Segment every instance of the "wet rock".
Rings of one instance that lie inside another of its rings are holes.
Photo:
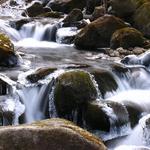
[[[109,118],[103,109],[102,110],[103,104],[95,103],[97,102],[91,102],[93,103],[88,103],[85,113],[84,118],[86,123],[86,127],[87,125],[88,129],[97,130],[105,131],[109,132],[110,130],[110,125]]]
[[[45,12],[43,7],[42,3],[38,1],[33,1],[35,2],[32,2],[30,6],[27,8],[26,7],[26,11],[23,13],[23,17],[26,13],[29,17],[35,17]]]
[[[10,40],[5,34],[1,33],[0,34],[0,64],[1,66],[10,67],[16,66],[18,62],[18,58],[16,54],[15,55],[14,46],[13,44]]]
[[[137,104],[130,101],[124,101],[123,103],[124,105],[127,109],[129,116],[130,123],[132,128],[136,126],[138,123],[140,118],[143,111],[142,107]]]
[[[49,12],[48,12],[38,15],[38,17],[42,17],[55,18],[63,18],[63,14],[59,12],[53,11]]]
[[[124,17],[122,18],[130,17],[132,16],[136,9],[136,7],[135,2],[134,4],[132,0],[124,0],[126,1],[120,0],[110,0],[110,5],[112,8],[111,13],[112,13],[118,16],[119,17]]]
[[[73,120],[76,115],[77,115],[76,120],[77,124],[82,124],[82,114],[85,108],[88,101],[92,101],[96,99],[97,95],[97,92],[95,87],[90,76],[87,72],[77,70],[75,71],[70,71],[63,74],[58,77],[54,92],[54,100],[57,112],[59,117],[68,118],[66,119]]]
[[[42,79],[43,79],[48,75],[52,73],[57,69],[55,68],[40,68],[38,69],[33,73],[29,75],[25,78],[28,78],[26,79],[33,83],[37,82]]]
[[[23,18],[25,19],[20,19],[15,21],[11,21],[10,24],[12,27],[18,30],[20,30],[23,25],[28,23],[32,21],[32,19],[28,18]]]
[[[102,69],[98,69],[91,72],[91,74],[93,74],[96,81],[98,85],[98,87],[100,91],[103,98],[104,98],[106,93],[109,92],[116,91],[116,90],[118,87],[117,83],[114,78],[112,73],[106,70]]]
[[[105,8],[102,6],[97,6],[99,7],[95,7],[94,12],[93,11],[92,16],[90,20],[93,21],[100,17],[104,16],[105,12]]]
[[[121,74],[121,73],[124,74],[128,72],[129,71],[127,67],[124,65],[118,63],[114,63],[112,64],[111,65],[112,71],[118,74],[118,73]]]
[[[61,28],[57,30],[56,37],[56,41],[57,43],[72,44],[74,40],[75,36],[77,33],[77,28],[75,27],[64,27],[66,28]]]
[[[14,126],[7,127],[3,128],[0,129],[0,146],[2,149],[9,150],[14,150],[18,149],[25,150],[25,149],[32,150],[34,149],[39,150],[46,150],[50,149],[55,150],[61,149],[70,150],[70,149],[75,150],[84,150],[82,149],[91,150],[106,150],[106,148],[102,141],[93,135],[86,131],[76,126],[72,123],[68,121],[60,119],[49,119],[51,120],[46,120],[40,121],[30,125]]]
[[[110,40],[113,33],[118,29],[120,29],[127,26],[123,21],[118,18],[114,16],[109,15],[105,15],[105,16],[99,18],[88,25],[84,28],[76,35],[75,42],[75,46],[79,49],[89,49],[98,48],[109,47],[110,43]]]
[[[118,30],[114,32],[111,38],[110,45],[111,48],[114,49],[118,48],[119,47],[124,47],[122,48],[127,49],[131,47],[139,47],[137,46],[141,47],[144,46],[144,42],[145,40],[142,34],[142,33],[135,29],[130,27],[125,27],[127,28],[123,28]]]
[[[118,128],[122,126],[127,124],[129,120],[128,119],[128,114],[126,108],[121,104],[116,102],[108,101],[102,101],[98,102],[93,102],[88,103],[87,108],[85,112],[84,118],[85,116],[85,122],[88,129],[103,131],[108,132],[112,129],[116,127]]]
[[[74,9],[66,16],[62,22],[63,22],[63,27],[69,27],[70,26],[71,27],[76,25],[77,26],[83,26],[81,25],[85,22],[81,21],[83,20],[83,15],[81,10],[76,8]]]
[[[86,4],[86,0],[58,0],[60,1],[56,0],[52,0],[46,5],[49,7],[54,11],[55,11],[61,12],[68,13],[74,9],[74,8],[78,8],[82,10],[85,6]]]
[[[150,38],[150,10],[149,12],[150,8],[150,1],[146,3],[145,3],[138,8],[135,12],[134,17],[134,26],[141,31],[144,35],[145,36],[149,38]]]
[[[63,21],[64,22],[68,23],[72,23],[77,21],[81,21],[83,19],[83,15],[81,10],[76,8],[77,9],[73,9],[67,16]]]

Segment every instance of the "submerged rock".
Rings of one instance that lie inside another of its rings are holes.
[[[78,71],[70,71],[63,74],[58,77],[54,92],[54,100],[57,112],[59,117],[67,118],[68,119],[73,120],[74,118],[75,113],[77,116],[76,120],[78,124],[82,124],[82,113],[84,110],[88,101],[91,101],[96,99],[97,97],[97,92],[95,87],[90,76],[87,72],[76,70]]]
[[[16,54],[15,55],[14,46],[13,44],[10,40],[5,34],[1,33],[0,34],[0,66],[11,67],[16,66],[18,62],[18,58]]]
[[[123,47],[125,49],[136,47],[140,46],[138,47],[140,47],[144,46],[144,42],[145,40],[142,34],[142,33],[135,29],[130,27],[125,27],[127,28],[123,28],[118,30],[114,32],[111,38],[110,45],[111,48],[114,49],[118,48],[119,47]]]
[[[106,16],[101,17],[96,20],[92,22],[84,28],[76,35],[75,41],[75,45],[78,49],[82,49],[98,48],[109,47],[110,44],[110,40],[113,33],[118,29],[120,29],[127,26],[123,21],[118,18],[114,16],[108,15],[104,15]]]
[[[39,80],[43,79],[48,75],[52,73],[57,69],[55,68],[40,68],[38,69],[33,73],[27,76],[27,80],[28,80],[33,83],[37,82]]]
[[[25,149],[32,150],[34,149],[39,150],[50,150],[48,149],[57,150],[61,149],[68,150],[85,150],[83,149],[90,150],[106,150],[106,148],[102,141],[93,135],[86,131],[76,126],[72,123],[68,121],[60,119],[52,119],[48,120],[45,120],[33,123],[34,124],[28,125],[15,126],[0,128],[0,145],[1,149],[10,150],[14,150],[18,149],[23,150],[27,150]]]
[[[112,74],[112,73],[109,72],[109,71],[102,69],[98,69],[91,72],[91,74],[93,74],[96,81],[97,81],[98,87],[100,91],[103,98],[104,98],[106,93],[109,92],[115,91],[118,87],[117,83],[114,78]]]

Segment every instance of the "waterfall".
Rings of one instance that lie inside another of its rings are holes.
[[[21,28],[19,32],[20,32],[20,35],[22,39],[28,38],[32,38],[39,41],[55,41],[55,39],[57,28],[58,25],[56,24],[47,24],[43,25],[43,24],[38,22],[34,23],[36,22],[32,22],[30,23],[24,24]]]
[[[49,117],[48,111],[49,95],[51,93],[54,81],[54,79],[47,84],[39,85],[31,87],[25,87],[22,89],[17,91],[20,98],[25,105],[26,108],[25,113],[25,121],[26,123],[30,123],[36,120],[41,120]]]

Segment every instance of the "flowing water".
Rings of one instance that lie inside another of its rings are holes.
[[[16,48],[22,56],[22,60],[20,66],[9,70],[2,68],[1,72],[6,75],[2,80],[8,83],[15,83],[9,87],[13,87],[13,91],[11,94],[1,97],[4,103],[3,109],[11,112],[15,112],[13,120],[13,124],[18,124],[20,115],[23,119],[23,123],[29,123],[34,121],[57,116],[53,100],[54,83],[56,78],[61,74],[65,72],[67,67],[72,67],[76,66],[80,64],[88,64],[92,68],[101,68],[110,69],[110,65],[113,60],[104,54],[98,52],[84,51],[79,51],[75,49],[73,45],[61,44],[65,37],[74,36],[78,31],[74,28],[64,28],[59,29],[59,25],[57,23],[49,24],[50,23],[44,24],[39,21],[28,23],[22,26],[22,28],[18,31],[14,29],[9,26],[7,21],[1,20],[0,24],[0,28],[9,35],[13,42]],[[128,135],[128,136],[114,144],[113,142],[110,146],[110,149],[115,147],[116,150],[125,149],[132,149],[137,146],[148,147],[150,146],[150,141],[149,143],[150,136],[148,133],[149,129],[145,123],[146,118],[150,118],[149,113],[150,115],[150,80],[149,82],[150,75],[149,68],[141,65],[131,65],[127,67],[129,71],[122,76],[111,71],[112,76],[116,81],[118,85],[118,90],[111,92],[107,92],[104,97],[104,102],[109,100],[114,102],[116,101],[122,104],[126,101],[131,102],[138,105],[142,108],[142,113],[140,121],[133,130],[130,126],[130,121],[119,129],[117,127],[113,126],[115,121],[119,118],[114,111],[114,110],[107,106],[104,107],[104,111],[106,112],[109,117],[110,122],[112,127],[109,133],[107,133],[94,131],[92,132],[103,137],[103,140],[106,140],[121,136]],[[48,66],[58,68],[53,74],[49,75],[44,79],[39,80],[37,83],[30,83],[26,78],[27,75],[34,72],[37,68],[42,67],[50,67]],[[127,114],[126,119],[129,120],[128,116]],[[4,115],[4,122],[8,122],[6,121]],[[16,81],[12,81],[15,77]],[[11,79],[7,78],[8,75]],[[4,125],[9,123],[3,123]],[[95,80],[92,81],[95,83]],[[99,98],[100,100],[100,93]]]

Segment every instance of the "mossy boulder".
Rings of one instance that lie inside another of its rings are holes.
[[[44,67],[46,68],[41,68],[37,69],[34,73],[31,74],[26,77],[27,79],[28,80],[33,83],[34,83],[42,79],[43,79],[48,75],[52,73],[56,70],[56,68],[52,68]]]
[[[52,0],[46,5],[49,7],[54,11],[62,12],[67,13],[71,12],[74,8],[78,8],[82,10],[85,6],[86,4],[86,0]]]
[[[61,149],[68,150],[106,150],[106,148],[102,141],[98,138],[86,131],[76,126],[72,123],[66,120],[58,119],[48,119],[50,120],[45,120],[33,123],[34,124],[17,126],[1,127],[0,130],[0,145],[1,149],[10,150],[18,150],[16,149],[23,150],[50,150],[48,149],[57,150]]]
[[[104,98],[106,93],[109,92],[111,92],[116,91],[118,87],[117,83],[114,78],[112,73],[107,70],[101,69],[97,69],[91,72],[91,74],[93,74],[96,81],[98,85],[98,87],[100,91],[103,98]]]
[[[38,17],[43,17],[46,18],[44,17],[49,18],[63,18],[64,17],[62,13],[61,12],[51,11],[52,12],[48,12],[38,15]]]
[[[87,108],[85,112],[84,117],[86,125],[89,130],[96,130],[108,132],[112,129],[116,127],[118,128],[122,126],[127,124],[129,120],[128,117],[128,113],[125,107],[121,104],[116,102],[110,101],[99,101],[95,102],[92,102],[88,103]]]
[[[72,120],[73,120],[75,111],[77,114],[77,123],[82,124],[82,113],[84,110],[88,101],[92,101],[96,99],[97,97],[97,92],[95,87],[89,74],[89,73],[82,71],[79,70],[75,71],[70,71],[63,74],[58,77],[54,92],[54,101],[59,118],[60,117],[66,118]]]
[[[134,15],[134,26],[141,31],[144,35],[145,36],[149,38],[150,38],[150,10],[149,12],[150,8],[150,2],[146,2],[148,3],[145,3],[139,7],[136,11]]]
[[[0,34],[0,65],[3,66],[8,67],[12,67],[16,65],[17,65],[18,61],[18,57],[16,55],[14,50],[14,46],[12,42],[10,41],[9,36],[8,38],[5,34],[1,33]]]
[[[130,27],[125,27],[127,28],[123,28],[118,30],[114,32],[111,38],[110,45],[111,48],[114,49],[121,47],[123,47],[125,49],[136,47],[140,47],[144,46],[144,43],[145,39],[142,34],[142,33],[135,29]]]
[[[106,16],[101,17],[96,20],[92,22],[86,26],[76,35],[75,42],[75,46],[79,49],[94,49],[98,48],[109,47],[110,43],[110,40],[113,33],[118,29],[120,29],[127,26],[122,20],[114,16],[108,15],[104,15]]]
[[[129,16],[131,17],[132,14],[133,16],[134,11],[135,13],[136,7],[135,3],[131,0],[110,0],[110,5],[112,8],[111,13],[112,13],[118,16],[118,17],[122,17],[125,18]]]

